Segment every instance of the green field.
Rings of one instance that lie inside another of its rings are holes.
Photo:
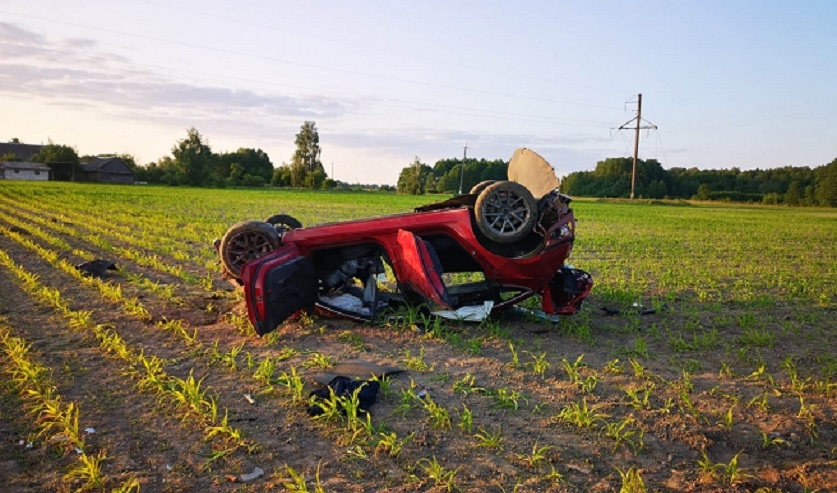
[[[440,324],[409,318],[389,326],[365,326],[310,314],[294,320],[262,340],[256,337],[243,316],[240,293],[222,279],[212,243],[233,223],[286,212],[307,225],[402,212],[448,197],[274,190],[229,190],[0,181],[0,336],[3,340],[0,471],[13,491],[64,491],[76,489],[140,491],[273,491],[292,486],[329,491],[621,491],[830,491],[837,482],[837,353],[833,347],[837,330],[837,210],[806,208],[574,201],[578,237],[569,263],[592,273],[596,284],[582,313],[554,324],[507,316],[478,325]],[[388,382],[369,419],[338,416],[312,421],[303,405],[316,373],[333,363],[353,359],[403,367],[409,372]],[[72,265],[94,258],[112,259],[121,268],[102,283],[79,277]],[[230,480],[257,467],[267,474],[247,484]],[[634,304],[657,310],[653,315],[638,315]],[[425,387],[431,398],[415,397]],[[622,311],[610,317],[601,308]]]

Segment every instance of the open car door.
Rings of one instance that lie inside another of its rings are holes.
[[[245,293],[245,300],[250,320],[257,332],[261,336],[272,331],[281,323],[299,310],[315,306],[318,290],[318,282],[314,268],[310,260],[301,256],[295,244],[282,245],[276,250],[265,256],[245,264],[241,275]]]
[[[401,254],[394,266],[399,282],[408,285],[411,289],[425,298],[441,306],[451,308],[447,290],[441,278],[442,268],[435,251],[431,245],[409,231],[401,229],[397,234],[397,243],[401,250]]]

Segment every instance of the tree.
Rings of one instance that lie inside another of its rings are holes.
[[[816,178],[816,197],[819,205],[831,207],[837,207],[837,158],[827,165],[817,169]]]
[[[295,138],[296,149],[292,157],[290,165],[291,171],[291,184],[295,187],[321,185],[327,176],[320,160],[321,149],[319,143],[319,137],[315,122],[311,121],[306,121],[302,126],[300,131]],[[307,175],[312,173],[322,173],[322,176],[313,177],[308,180]]]
[[[398,193],[417,195],[424,194],[427,175],[432,173],[432,169],[427,165],[421,162],[417,155],[408,167],[403,168],[399,176],[397,187]]]
[[[274,168],[267,154],[260,149],[244,148],[239,148],[237,151],[218,154],[214,160],[212,167],[216,175],[222,178],[231,178],[233,171],[233,166],[237,164],[241,169],[241,174],[237,177],[240,178],[247,174],[255,176],[261,176],[267,184],[273,176]]]
[[[274,170],[270,183],[273,186],[277,186],[282,187],[287,186],[291,186],[291,170],[289,166],[283,163],[282,165]]]
[[[708,184],[704,183],[699,186],[695,195],[695,198],[698,200],[706,201],[711,199],[711,190]]]
[[[790,184],[784,198],[784,203],[791,206],[799,206],[801,201],[801,189],[799,181],[794,181],[790,183]]]
[[[68,146],[55,144],[50,140],[48,144],[43,146],[39,152],[33,156],[32,161],[42,163],[70,163],[76,166],[80,163],[78,153],[73,148]]]
[[[188,130],[186,138],[179,141],[172,149],[172,153],[175,165],[180,173],[182,173],[186,183],[193,186],[205,185],[213,181],[213,177],[211,171],[211,167],[213,160],[213,155],[210,147],[208,143],[204,143],[204,137],[193,127]]]

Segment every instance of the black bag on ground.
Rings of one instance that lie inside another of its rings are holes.
[[[330,396],[332,391],[337,397],[351,398],[355,391],[358,391],[359,409],[364,412],[368,412],[370,407],[376,402],[378,392],[380,388],[380,382],[372,380],[355,380],[345,376],[336,376],[329,382],[327,386],[313,391],[310,393],[309,397],[315,397],[315,401],[326,401]],[[323,409],[315,403],[308,408],[308,414],[311,416],[317,416],[323,414]],[[345,415],[345,409],[341,410]]]

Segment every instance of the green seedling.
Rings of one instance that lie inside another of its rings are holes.
[[[502,442],[503,441],[501,428],[498,426],[494,433],[490,432],[481,427],[479,428],[479,432],[473,436],[478,439],[478,447],[486,448],[499,451],[503,449]]]
[[[583,399],[581,404],[574,402],[567,404],[556,416],[558,420],[571,424],[580,428],[584,428],[588,429],[594,427],[597,423],[602,422],[609,416],[607,414],[598,412],[599,406],[588,406],[586,399]]]
[[[621,483],[619,493],[644,493],[648,491],[641,476],[640,471],[633,467],[632,467],[626,471],[616,468],[620,475]]]
[[[435,456],[431,458],[425,458],[421,459],[417,462],[417,466],[424,474],[427,479],[434,482],[434,487],[442,489],[445,491],[450,492],[457,488],[455,479],[460,467],[451,470],[444,467],[439,463]]]
[[[552,447],[546,446],[539,447],[537,440],[532,448],[532,452],[529,454],[517,454],[515,455],[517,459],[523,462],[529,467],[534,469],[538,467],[546,461],[547,454]]]
[[[551,367],[550,363],[546,359],[546,352],[540,353],[539,355],[526,351],[531,357],[534,361],[529,362],[528,365],[534,374],[544,379],[546,370],[550,369]]]

